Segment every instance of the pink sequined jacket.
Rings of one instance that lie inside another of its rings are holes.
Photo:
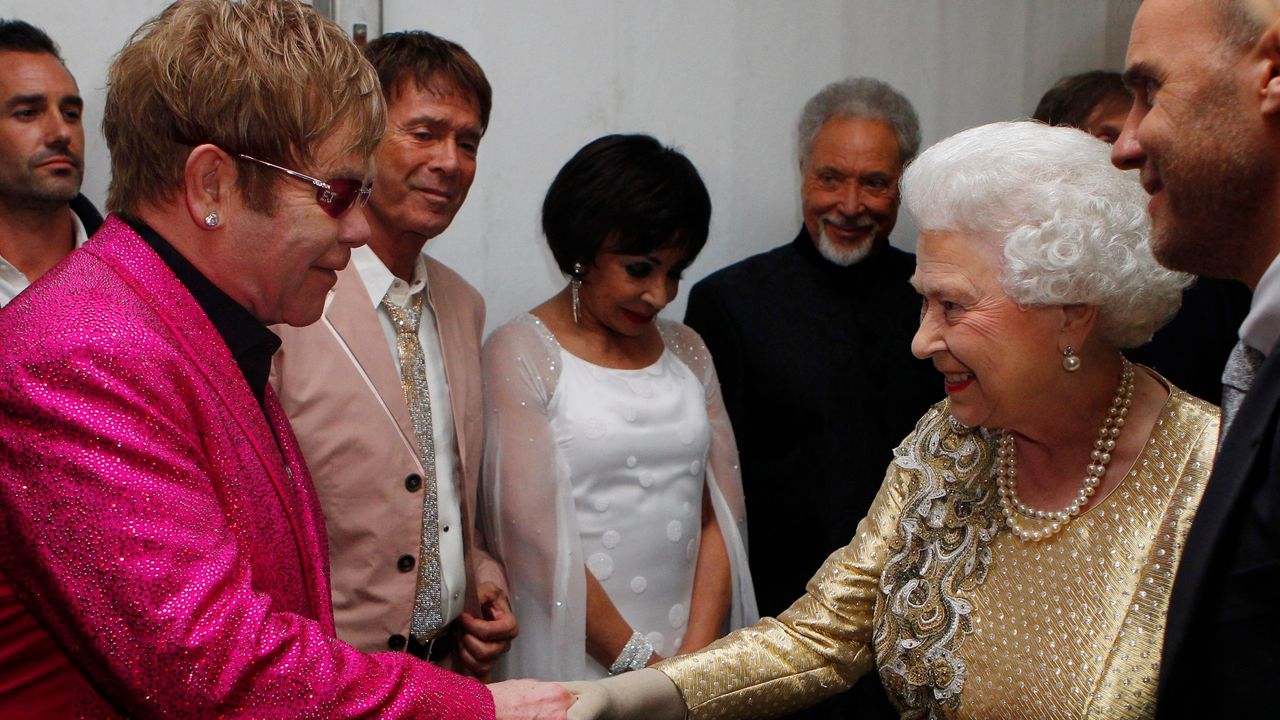
[[[65,687],[65,711],[79,716],[313,718],[494,718],[492,697],[481,685],[401,653],[363,654],[334,638],[324,526],[312,484],[276,398],[268,388],[267,420],[220,336],[190,294],[146,244],[125,224],[113,216],[93,239],[0,313],[0,603],[0,680],[0,717],[25,717],[34,690]],[[39,677],[14,681],[23,668],[43,668]]]

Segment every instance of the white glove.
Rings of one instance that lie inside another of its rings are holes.
[[[576,701],[569,709],[568,720],[685,720],[687,709],[677,687],[665,674],[651,667],[592,682],[567,682],[562,685],[576,696]]]

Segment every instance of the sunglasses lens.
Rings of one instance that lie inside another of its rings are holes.
[[[317,202],[331,217],[338,218],[344,214],[362,194],[363,188],[361,182],[351,179],[340,178],[336,179],[326,180],[329,190],[319,189],[317,193]],[[367,199],[367,193],[362,199],[361,206]]]

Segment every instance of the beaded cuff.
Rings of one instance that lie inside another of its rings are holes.
[[[640,632],[634,632],[618,656],[609,668],[609,675],[616,675],[629,671],[643,668],[647,664],[655,649]]]

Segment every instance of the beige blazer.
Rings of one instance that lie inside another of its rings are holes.
[[[406,477],[424,472],[416,453],[412,420],[401,388],[399,372],[361,278],[353,265],[341,272],[321,319],[307,328],[275,327],[284,344],[274,357],[271,380],[295,432],[319,494],[328,533],[335,621],[339,638],[369,652],[388,650],[391,636],[408,637],[417,573],[399,571],[396,560],[404,554],[418,556],[423,491],[407,488]],[[479,361],[485,308],[480,294],[454,271],[428,256],[428,298],[437,320],[458,448],[467,585],[466,610],[478,614],[477,585],[487,581],[508,588],[502,566],[485,550],[476,525],[477,489],[483,439],[482,390]]]

